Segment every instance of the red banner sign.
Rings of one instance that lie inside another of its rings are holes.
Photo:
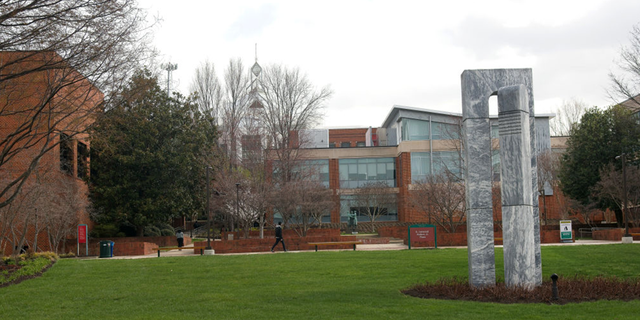
[[[434,241],[435,239],[434,235],[433,228],[429,227],[420,227],[416,228],[412,228],[410,229],[411,233],[411,241],[414,242],[425,242]]]
[[[85,225],[79,225],[78,228],[78,243],[86,243],[87,241],[87,226]]]

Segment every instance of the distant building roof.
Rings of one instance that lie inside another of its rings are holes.
[[[390,125],[390,121],[395,118],[396,114],[401,110],[415,111],[419,112],[436,114],[441,115],[458,117],[462,117],[462,113],[451,112],[435,110],[420,108],[397,105],[394,105],[392,109],[385,119],[383,123],[382,122],[382,127],[386,127]],[[539,113],[541,114],[536,114],[536,118],[553,118],[557,115],[554,113]],[[496,115],[490,115],[490,118],[496,119],[499,117]]]

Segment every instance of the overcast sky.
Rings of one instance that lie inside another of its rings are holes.
[[[206,59],[214,63],[220,76],[231,58],[241,58],[249,67],[255,59],[255,43],[258,45],[258,62],[263,66],[276,63],[300,68],[317,87],[330,86],[334,92],[326,107],[323,126],[380,126],[393,105],[398,105],[461,113],[460,74],[466,69],[516,68],[532,68],[536,113],[551,113],[566,100],[578,98],[590,105],[603,107],[611,104],[605,90],[609,86],[608,73],[613,70],[622,45],[627,45],[632,26],[640,22],[640,0],[524,1],[358,1],[200,1],[140,0],[140,5],[163,20],[155,29],[154,44],[161,54],[161,62],[179,63],[173,75],[177,88],[186,95],[195,70]]]

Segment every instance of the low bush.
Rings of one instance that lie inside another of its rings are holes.
[[[557,284],[558,292],[558,299],[554,300],[552,296],[552,281],[544,281],[542,285],[530,290],[518,287],[506,287],[503,281],[499,281],[495,286],[483,288],[475,288],[470,286],[467,279],[460,278],[442,279],[432,283],[417,285],[402,292],[413,297],[432,299],[461,300],[501,303],[509,304],[514,303],[538,303],[559,304],[603,300],[618,300],[627,301],[640,299],[640,279],[619,279],[615,277],[606,277],[602,276],[588,277],[570,276],[572,277],[561,277]]]
[[[51,252],[35,253],[30,252],[14,257],[2,257],[6,265],[0,269],[0,286],[4,286],[12,283],[16,283],[21,281],[41,274],[45,269],[53,264],[58,258],[58,257],[55,253]]]

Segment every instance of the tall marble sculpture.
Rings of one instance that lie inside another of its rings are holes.
[[[492,70],[464,70],[462,77],[463,130],[464,130],[467,221],[469,268],[469,280],[471,285],[477,287],[495,285],[495,264],[491,184],[492,180],[491,167],[491,129],[489,119],[489,96],[498,94],[500,112],[499,119],[501,139],[501,161],[510,162],[502,164],[501,178],[503,182],[503,239],[505,254],[505,280],[507,284],[528,287],[539,285],[542,281],[541,271],[539,210],[537,202],[537,174],[536,170],[534,112],[531,69],[496,69]]]

